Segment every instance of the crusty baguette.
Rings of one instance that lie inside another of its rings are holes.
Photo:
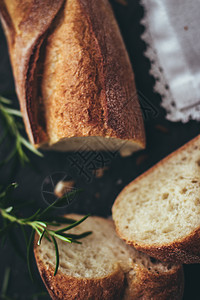
[[[92,234],[82,240],[82,245],[76,244],[68,244],[58,240],[58,244],[60,256],[60,266],[57,275],[53,276],[55,265],[55,256],[53,244],[44,239],[39,247],[37,244],[38,237],[36,235],[34,251],[37,264],[40,274],[52,299],[69,299],[84,300],[88,299],[97,300],[112,300],[122,299],[126,300],[141,299],[157,299],[162,300],[177,299],[181,299],[183,294],[183,270],[181,265],[175,265],[163,263],[152,259],[145,254],[139,252],[118,238],[115,232],[112,220],[108,220],[98,217],[90,217],[79,226],[70,231],[77,234],[92,230]],[[82,217],[78,215],[70,215],[66,216],[76,220]]]
[[[31,142],[34,143],[45,142],[47,138],[46,134],[38,119],[42,109],[39,107],[36,83],[37,77],[36,71],[40,48],[45,38],[46,33],[53,20],[60,10],[64,0],[47,0],[39,1],[27,0],[23,1],[13,0],[0,0],[0,16],[5,32],[8,44],[10,57],[15,81],[16,91],[20,102],[20,106],[22,113],[27,133]]]
[[[135,248],[163,261],[182,263],[200,263],[200,135],[167,157],[128,185],[119,195],[114,203],[112,211],[116,229],[120,237]]]
[[[145,147],[145,136],[142,116],[137,96],[131,64],[118,27],[108,0],[43,0],[39,1],[27,0],[22,3],[17,0],[1,0],[0,5],[0,13],[7,37],[17,92],[27,131],[31,142],[37,146],[43,146],[50,145],[57,150],[78,150],[87,137],[88,150],[121,150],[122,154],[128,155],[137,150]]]

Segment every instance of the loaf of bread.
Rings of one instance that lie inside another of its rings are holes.
[[[14,0],[1,0],[0,5],[0,14],[7,38],[18,97],[26,128],[30,141],[36,146],[66,151],[78,150],[86,139],[89,150],[98,150],[119,151],[124,155],[128,155],[137,150],[145,147],[145,138],[142,114],[139,105],[131,64],[117,24],[108,0],[43,0],[39,1],[29,0],[22,1]]]
[[[182,263],[200,263],[200,135],[173,153],[142,175],[129,184],[119,195],[116,200],[112,209],[114,222],[119,236],[129,244],[141,251],[163,261]]]
[[[57,274],[53,277],[55,265],[55,256],[54,245],[43,238],[40,246],[36,245],[38,237],[36,236],[34,251],[37,264],[40,274],[52,299],[69,299],[84,300],[88,299],[97,300],[118,300],[151,299],[158,300],[181,299],[183,294],[183,270],[181,265],[162,263],[151,258],[145,254],[139,252],[118,238],[115,232],[113,221],[97,217],[90,217],[80,225],[72,229],[71,233],[79,234],[83,232],[92,230],[94,232],[82,240],[82,244],[71,244],[58,240],[58,245],[60,256],[60,266]],[[68,215],[67,217],[77,220],[82,217],[78,215]]]

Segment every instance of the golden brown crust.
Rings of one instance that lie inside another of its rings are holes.
[[[143,252],[162,261],[169,262],[190,264],[195,263],[200,263],[200,227],[195,229],[188,235],[180,239],[179,239],[172,243],[161,244],[157,244],[151,245],[143,243],[139,244],[132,240],[129,240],[121,231],[118,225],[116,220],[114,219],[116,230],[119,236],[128,244],[134,246],[138,250]],[[171,158],[181,152],[185,149],[192,146],[194,144],[200,139],[200,135],[199,135],[166,157],[155,165],[126,186],[120,193],[116,199],[113,206],[112,211],[117,209],[118,204],[123,196],[129,188],[129,187],[133,185],[161,166],[165,163]]]
[[[72,2],[79,8],[73,13],[85,27],[86,33],[84,40],[91,44],[82,45],[82,52],[89,51],[92,61],[87,65],[80,65],[83,69],[84,76],[80,75],[78,80],[83,83],[91,76],[90,80],[96,88],[91,91],[92,84],[86,86],[87,90],[74,91],[77,95],[77,101],[71,102],[71,98],[64,98],[62,103],[58,96],[56,111],[54,115],[46,113],[46,123],[51,118],[58,128],[57,133],[59,138],[78,136],[102,136],[113,137],[132,141],[138,144],[141,148],[145,148],[145,137],[142,116],[137,97],[133,74],[128,56],[110,5],[107,0],[96,1],[92,0],[77,0]],[[38,93],[38,61],[45,60],[45,54],[42,58],[40,50],[43,46],[48,54],[48,43],[56,28],[55,19],[62,19],[63,9],[65,4],[64,0],[33,1],[29,0],[23,1],[24,5],[18,6],[18,1],[12,1],[4,0],[0,6],[1,16],[7,36],[18,96],[20,100],[21,109],[23,114],[27,132],[32,143],[41,144],[49,140],[48,132],[40,120],[44,102]],[[78,79],[74,76],[65,89],[64,82],[62,88],[63,95],[73,81]],[[89,103],[83,100],[83,92],[89,96]],[[58,112],[59,108],[65,117],[59,119]],[[70,110],[71,108],[71,124],[67,123]],[[55,110],[52,103],[45,110]],[[78,29],[75,22],[73,31]],[[66,38],[70,39],[70,32]],[[77,72],[73,69],[72,74]]]
[[[168,155],[164,158],[149,169],[143,173],[127,185],[120,193],[116,199],[114,204],[113,206],[117,205],[117,202],[120,201],[119,199],[122,193],[126,192],[127,189],[132,185],[136,183],[142,179],[142,178],[147,176],[149,174],[153,172],[153,171],[161,166],[174,156],[181,152],[185,149],[192,146],[194,144],[199,140],[200,140],[200,135],[197,136],[182,146],[173,152]]]
[[[167,272],[161,274],[153,272],[147,271],[147,269],[143,269],[139,266],[135,268],[136,274],[133,281],[131,278],[126,278],[129,282],[129,289],[123,299],[125,300],[138,299],[142,299],[146,300],[151,299],[160,300],[160,299],[164,300],[173,299],[182,299],[184,290],[184,274],[182,265],[177,265]]]
[[[155,244],[151,246],[144,244],[139,245],[135,242],[129,241],[126,238],[126,243],[127,243],[135,247],[136,249],[145,253],[160,260],[165,262],[169,262],[185,264],[189,264],[200,263],[200,226],[199,228],[190,233],[189,235],[184,238],[183,238],[172,243],[161,245],[159,244]]]
[[[81,279],[67,276],[58,271],[57,275],[55,277],[53,268],[49,265],[48,271],[43,265],[43,264],[36,255],[36,259],[40,273],[42,279],[52,299],[59,300],[68,299],[81,300],[86,299],[103,300],[101,299],[109,300],[113,299],[120,300],[123,290],[124,281],[124,277],[123,273],[118,270],[114,273],[104,278],[94,279]]]
[[[124,273],[118,264],[114,272],[102,278],[89,279],[85,278],[78,278],[65,275],[59,270],[56,276],[53,276],[54,270],[50,262],[46,266],[40,257],[39,248],[37,244],[38,238],[36,234],[35,238],[34,251],[35,257],[40,274],[43,281],[52,299],[70,299],[83,300],[87,299],[98,300],[106,299],[111,300],[123,299],[123,300],[146,299],[164,300],[171,299],[182,299],[184,288],[184,282],[183,269],[181,265],[177,265],[169,266],[169,271],[156,271],[156,268],[152,270],[142,266],[133,261],[130,266],[129,272]],[[82,216],[75,214],[71,214],[64,216],[71,219],[80,219]],[[93,217],[100,221],[104,222],[104,219],[100,217]],[[105,220],[113,225],[113,220]]]
[[[64,274],[59,271],[54,277],[54,271],[53,267],[50,263],[47,268],[41,260],[37,251],[38,247],[35,242],[34,251],[35,257],[40,274],[43,281],[52,299],[59,300],[67,299],[82,300],[86,299],[101,300],[103,299],[108,300],[120,300],[122,296],[124,284],[124,275],[122,271],[118,266],[116,269],[111,275],[105,277],[92,279],[71,277]]]
[[[34,99],[35,93],[34,88],[34,73],[36,69],[40,48],[45,37],[45,34],[54,18],[58,12],[64,0],[49,0],[41,1],[27,0],[22,3],[16,0],[11,1],[7,0],[2,0],[0,6],[0,14],[3,25],[4,26],[9,48],[10,55],[15,81],[16,89],[20,103],[20,106],[23,116],[27,133],[31,142],[36,144],[47,139],[46,134],[38,123],[37,108],[37,99]]]
[[[144,128],[143,128],[141,111],[139,106],[135,84],[134,77],[128,55],[126,50],[117,24],[110,6],[107,0],[99,1],[98,3],[94,0],[90,0],[89,5],[88,4],[88,0],[79,0],[80,4],[87,19],[92,33],[96,41],[98,54],[101,58],[102,66],[102,78],[105,91],[105,99],[102,103],[105,114],[106,125],[116,133],[111,136],[126,139],[136,139],[137,141],[141,141],[141,146],[145,144],[144,135]]]
[[[51,265],[47,270],[35,251],[35,256],[39,271],[42,279],[52,299],[57,300],[66,299],[82,300],[86,299],[99,300],[105,299],[106,300],[114,300],[121,299],[125,300],[144,299],[166,300],[171,299],[178,300],[182,299],[184,290],[184,275],[182,266],[178,266],[169,272],[160,274],[154,274],[143,269],[138,266],[137,271],[135,267],[136,275],[134,280],[126,274],[126,280],[128,283],[128,289],[126,284],[124,281],[124,276],[121,270],[117,270],[110,275],[104,278],[94,279],[82,279],[66,276],[60,272],[54,277],[54,271]]]
[[[47,267],[40,258],[39,251],[39,246],[37,245],[38,237],[36,233],[34,243],[34,252],[35,258],[38,268],[40,275],[52,299],[57,300],[64,300],[62,299],[71,300],[83,300],[87,299],[96,300],[103,300],[101,299],[110,300],[118,300],[122,299],[122,295],[124,290],[124,273],[118,265],[115,270],[112,274],[101,278],[96,278],[92,279],[71,277],[63,274],[59,269],[55,277],[54,274],[54,269],[50,262]],[[69,214],[64,216],[67,218],[77,220],[84,216],[76,214]],[[103,219],[100,217],[94,217],[100,220]],[[112,220],[108,220],[106,221],[112,223]]]

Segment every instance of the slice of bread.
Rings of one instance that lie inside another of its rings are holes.
[[[58,244],[60,256],[60,266],[57,275],[53,277],[55,265],[55,256],[54,245],[43,238],[40,246],[37,245],[37,237],[36,235],[34,250],[36,260],[40,274],[52,299],[74,299],[93,300],[142,299],[181,299],[183,292],[183,270],[181,265],[175,265],[159,262],[140,252],[129,246],[116,235],[113,222],[99,217],[90,217],[80,225],[69,232],[79,234],[83,232],[93,230],[92,234],[82,240],[82,245],[78,244],[71,244],[58,240]],[[78,215],[69,215],[65,216],[76,220],[82,217]]]
[[[134,246],[137,249],[163,261],[182,263],[200,263],[200,135],[170,155],[132,182],[120,193],[115,202],[112,209],[114,222],[119,236],[129,244]]]

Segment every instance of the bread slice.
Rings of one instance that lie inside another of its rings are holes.
[[[122,299],[126,300],[131,299],[181,299],[183,292],[183,270],[181,265],[177,265],[162,263],[153,259],[146,255],[139,252],[118,238],[115,232],[113,221],[97,217],[90,217],[79,226],[70,231],[77,234],[92,230],[92,234],[82,240],[82,245],[76,244],[68,244],[58,240],[58,244],[60,256],[60,266],[57,274],[54,278],[55,258],[54,248],[53,244],[44,239],[39,247],[35,242],[34,252],[37,264],[40,274],[52,299],[73,299],[112,300]],[[82,217],[78,215],[68,215],[67,217],[77,220]],[[37,242],[37,236],[35,241]]]
[[[163,261],[182,263],[200,263],[200,135],[170,155],[132,182],[120,193],[115,202],[112,209],[113,217],[117,231],[120,237],[135,248],[152,256]]]
[[[137,96],[132,67],[115,18],[108,0],[70,0],[66,1],[60,0],[44,0],[37,2],[30,0],[24,1],[23,5],[17,0],[2,0],[0,4],[0,13],[7,37],[17,91],[28,135],[33,145],[64,151],[77,151],[86,143],[89,151],[94,150],[119,151],[125,156],[145,147],[145,135],[142,115]]]

